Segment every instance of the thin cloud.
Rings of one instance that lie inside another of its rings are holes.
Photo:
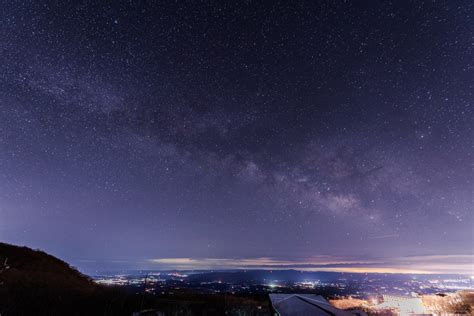
[[[446,256],[420,256],[410,257],[388,258],[364,261],[330,257],[319,257],[297,260],[286,260],[271,258],[253,258],[247,259],[225,258],[165,258],[149,259],[149,262],[159,267],[179,269],[294,269],[308,271],[326,271],[343,272],[366,273],[406,273],[429,274],[438,273],[469,274],[473,274],[473,269],[474,255],[448,255]]]

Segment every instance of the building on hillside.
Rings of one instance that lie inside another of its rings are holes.
[[[397,309],[401,315],[421,314],[425,314],[425,311],[421,297],[409,297],[389,295],[383,295],[383,302],[375,306],[379,309]]]

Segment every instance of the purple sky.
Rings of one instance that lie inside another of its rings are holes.
[[[309,269],[448,272],[473,273],[474,244],[473,227],[473,89],[472,1],[383,3],[363,2],[247,2],[221,4],[217,2],[165,4],[131,2],[89,5],[65,3],[54,5],[27,2],[3,5],[0,20],[0,241],[43,249],[90,273],[100,269],[194,267],[297,267]]]

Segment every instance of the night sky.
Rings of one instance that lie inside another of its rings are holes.
[[[100,269],[215,267],[298,267],[344,271],[379,271],[474,272],[473,93],[473,3],[468,1],[315,1],[115,2],[61,1],[55,4],[37,1],[14,1],[3,3],[0,18],[0,241],[46,250],[89,273]]]

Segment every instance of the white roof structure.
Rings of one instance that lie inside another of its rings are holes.
[[[384,302],[376,306],[380,309],[389,308],[394,309],[398,309],[401,315],[420,314],[424,314],[425,310],[422,301],[421,297],[408,297],[388,295],[383,295]]]
[[[325,298],[319,295],[311,294],[269,294],[272,306],[276,313],[281,316],[348,316],[353,316],[352,313],[336,308],[329,303]]]

